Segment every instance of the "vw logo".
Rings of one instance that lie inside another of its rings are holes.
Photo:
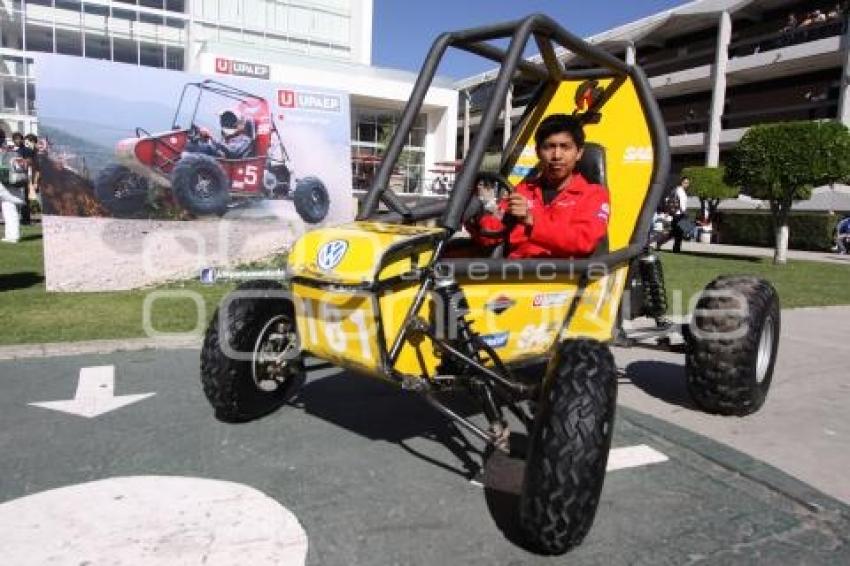
[[[344,240],[333,240],[324,244],[319,250],[317,258],[317,263],[320,269],[325,270],[331,270],[339,264],[348,249],[348,242]]]

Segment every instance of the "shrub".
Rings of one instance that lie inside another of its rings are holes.
[[[720,241],[725,244],[771,247],[775,244],[775,236],[774,221],[770,213],[760,212],[727,212],[721,211],[718,215],[718,232]],[[830,251],[834,244],[835,227],[843,215],[792,212],[788,219],[788,223],[790,231],[789,248],[802,250],[823,251]]]

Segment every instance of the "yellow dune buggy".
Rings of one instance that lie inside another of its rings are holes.
[[[518,520],[530,544],[542,553],[562,553],[581,541],[592,525],[603,483],[614,422],[617,374],[609,343],[677,349],[670,336],[680,328],[666,320],[666,294],[659,260],[647,247],[652,217],[664,191],[670,156],[665,128],[643,71],[572,35],[546,16],[534,15],[520,21],[445,34],[434,42],[356,222],[309,232],[298,240],[288,257],[284,280],[247,281],[225,299],[208,328],[201,357],[201,382],[218,418],[227,421],[248,421],[280,408],[304,377],[304,356],[312,356],[422,394],[433,406],[496,449],[507,448],[506,408],[527,428],[529,441]],[[483,257],[457,257],[466,246],[461,225],[474,208],[476,183],[495,178],[508,188],[536,170],[533,131],[551,113],[572,113],[583,121],[588,141],[578,169],[592,182],[604,184],[610,192],[611,212],[607,238],[591,258],[507,260],[498,245]],[[690,325],[682,327],[689,389],[698,404],[711,412],[742,415],[757,410],[765,400],[777,353],[780,319],[777,295],[767,282],[751,277],[722,277],[712,282],[699,298]],[[501,64],[490,101],[448,201],[409,207],[388,188],[388,181],[440,61],[449,46],[476,54]],[[540,84],[503,153],[499,175],[478,171],[513,79]],[[489,423],[486,430],[443,404],[436,393],[465,391],[478,401]],[[566,70],[555,54],[559,46],[580,58],[579,70]],[[641,317],[655,319],[648,330],[625,332],[623,321]],[[522,51],[532,37],[541,52],[540,63],[522,59]],[[507,51],[492,42],[509,39]]]

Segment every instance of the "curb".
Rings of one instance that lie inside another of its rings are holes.
[[[89,354],[107,354],[126,351],[136,351],[148,349],[195,349],[200,347],[202,343],[202,336],[180,336],[170,337],[112,340],[101,340],[59,343],[28,344],[5,346],[0,346],[0,361]]]
[[[618,404],[617,411],[634,426],[647,432],[659,436],[684,449],[689,450],[721,467],[759,484],[772,491],[792,500],[812,513],[825,516],[846,524],[850,524],[850,506],[793,477],[777,468],[701,434],[683,428],[669,422]]]

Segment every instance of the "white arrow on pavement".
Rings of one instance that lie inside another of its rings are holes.
[[[630,446],[610,449],[606,470],[608,472],[617,470],[664,462],[668,460],[668,457],[662,453],[646,445]]]
[[[78,386],[74,398],[69,400],[30,403],[30,405],[82,416],[88,418],[92,418],[139,401],[154,395],[156,393],[149,393],[115,396],[114,392],[115,370],[114,366],[85,367],[80,370]]]

